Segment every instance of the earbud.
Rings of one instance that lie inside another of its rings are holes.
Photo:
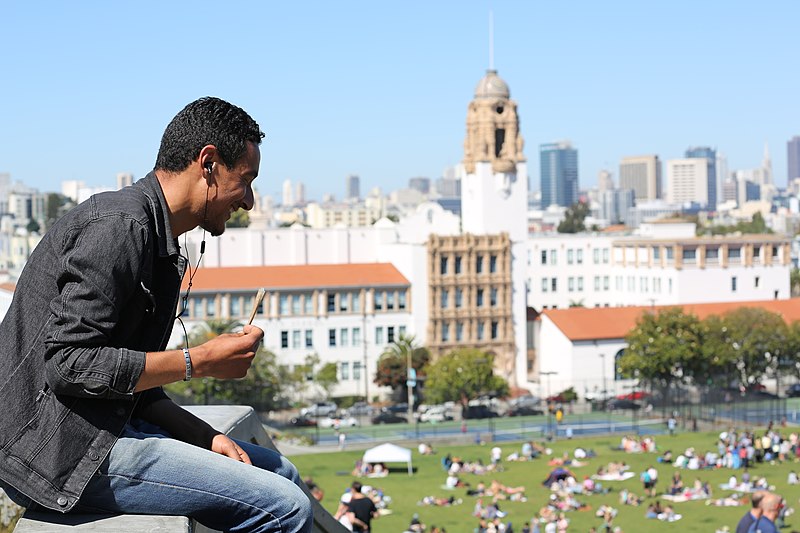
[[[211,162],[205,164],[205,170],[209,175],[212,173],[213,167],[213,163]]]

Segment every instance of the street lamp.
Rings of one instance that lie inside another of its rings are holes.
[[[606,379],[606,369],[604,360],[605,358],[605,353],[600,353],[599,355],[601,359],[602,371],[602,377],[603,387],[601,399],[605,402],[607,396]]]
[[[413,422],[413,413],[414,409],[413,407],[414,401],[413,390],[416,385],[416,371],[412,365],[412,350],[411,343],[409,343],[407,354],[407,379],[406,383],[407,387],[407,397],[408,407],[407,411],[408,415],[408,422],[409,424]]]
[[[548,433],[551,439],[553,438],[552,431],[552,412],[550,408],[549,402],[550,392],[550,376],[559,374],[554,371],[549,371],[547,372],[539,372],[540,376],[545,376],[547,379],[546,395],[547,394],[546,398],[548,417]]]

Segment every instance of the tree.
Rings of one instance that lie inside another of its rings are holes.
[[[579,201],[567,208],[564,219],[559,224],[557,230],[560,233],[577,233],[585,231],[585,218],[590,214],[590,209],[587,202]]]
[[[426,348],[416,345],[414,336],[401,335],[394,342],[388,345],[378,360],[374,383],[381,386],[388,386],[392,388],[395,398],[399,400],[402,392],[402,399],[407,398],[407,362],[410,353],[412,361],[412,366],[417,372],[418,378],[425,378],[424,368],[430,360],[430,354]]]
[[[685,382],[694,376],[697,368],[700,364],[703,333],[700,321],[694,314],[684,314],[681,308],[669,308],[656,313],[644,313],[637,322],[636,327],[625,337],[628,346],[620,360],[620,369],[623,375],[633,376],[637,373],[643,379],[666,389],[672,382]]]
[[[787,327],[787,339],[785,359],[787,363],[788,370],[792,372],[800,380],[800,321],[795,321]]]
[[[800,268],[793,268],[790,272],[790,286],[791,296],[794,297],[800,296]]]
[[[72,205],[71,200],[65,196],[57,193],[49,193],[46,198],[45,213],[45,230],[49,229]]]
[[[433,403],[440,403],[448,401],[455,401],[460,403],[465,411],[471,398],[489,394],[497,396],[507,395],[509,391],[508,383],[501,377],[494,375],[494,355],[480,350],[469,348],[462,348],[450,352],[425,367],[426,383],[426,399]]]
[[[730,368],[730,373],[734,375],[741,386],[748,387],[760,381],[768,372],[774,374],[779,371],[779,361],[785,358],[787,339],[789,331],[784,320],[780,315],[756,307],[744,307],[729,312],[722,316],[722,324],[725,329],[725,342],[719,345],[722,362]]]
[[[314,381],[324,390],[327,397],[330,397],[333,387],[338,384],[337,369],[337,364],[333,362],[328,362],[323,365],[316,373],[314,376]]]
[[[248,227],[250,223],[249,214],[245,209],[239,209],[234,212],[226,223],[226,227],[231,228],[244,228]]]
[[[39,223],[34,219],[30,219],[26,227],[26,230],[30,233],[37,233],[41,230]]]

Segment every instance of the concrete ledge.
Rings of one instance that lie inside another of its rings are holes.
[[[33,533],[71,531],[87,531],[103,533],[135,532],[176,533],[202,533],[212,531],[186,517],[180,516],[138,515],[92,515],[26,512],[15,528],[15,533]],[[207,422],[216,429],[236,439],[250,442],[278,451],[269,437],[254,410],[248,406],[184,406],[188,411]],[[346,529],[333,518],[309,493],[307,488],[303,483],[302,487],[312,503],[314,514],[314,522],[313,533],[347,533]]]

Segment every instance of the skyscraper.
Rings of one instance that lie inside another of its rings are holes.
[[[708,183],[707,186],[707,201],[706,205],[708,209],[712,210],[716,208],[717,200],[717,183],[716,160],[716,150],[709,147],[691,147],[686,150],[685,158],[698,158],[706,160],[707,170],[706,178]]]
[[[655,200],[662,197],[662,173],[661,162],[657,155],[645,155],[647,156],[625,157],[621,160],[619,170],[619,188],[633,190],[635,199],[639,201]]]
[[[796,178],[800,178],[800,136],[795,136],[787,142],[787,148],[788,178],[787,183],[791,183]]]
[[[282,206],[292,206],[296,203],[294,201],[292,184],[290,179],[286,179],[283,183],[282,188]]]
[[[604,169],[604,170],[599,171],[597,185],[598,183],[598,191],[602,196],[602,193],[608,190],[612,190],[615,188],[614,185],[613,177],[610,171]]]
[[[702,205],[708,205],[708,189],[709,185],[707,161],[702,158],[686,158],[688,159],[667,160],[667,202],[674,204],[681,204],[689,202],[695,202]]]
[[[415,177],[409,179],[409,188],[417,191],[423,194],[427,194],[430,192],[430,188],[431,182],[430,178],[424,177]]]
[[[116,177],[117,181],[117,189],[121,189],[128,186],[132,185],[134,180],[134,175],[131,173],[118,173]]]
[[[545,209],[553,204],[568,207],[578,201],[578,151],[574,149],[569,141],[562,141],[540,145],[540,156],[542,208]]]
[[[346,178],[345,200],[358,200],[360,197],[360,179],[358,175],[348,175]]]

